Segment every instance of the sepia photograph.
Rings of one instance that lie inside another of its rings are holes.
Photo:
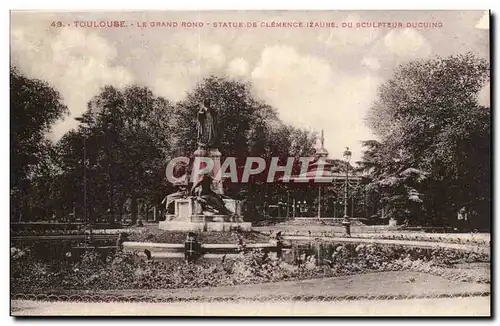
[[[491,317],[492,152],[490,10],[476,10],[152,10],[10,11],[10,315],[14,317],[65,316],[210,316],[409,317],[414,316]]]

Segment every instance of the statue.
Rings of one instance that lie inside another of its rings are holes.
[[[218,214],[223,215],[232,215],[233,213],[226,207],[222,196],[214,192],[211,187],[213,181],[212,177],[208,174],[204,174],[198,182],[194,184],[191,190],[191,195],[195,197],[197,201],[201,204],[203,209],[206,210],[212,209],[216,210]]]
[[[218,140],[218,114],[217,110],[211,107],[211,103],[208,99],[199,104],[198,108],[199,108],[197,115],[197,130],[198,146],[201,148],[216,148]]]
[[[176,192],[165,197],[163,202],[167,210],[166,219],[159,224],[160,229],[172,231],[228,231],[237,229],[246,230],[251,230],[251,222],[243,222],[242,215],[241,202],[224,195],[223,183],[219,171],[221,167],[220,159],[222,155],[218,149],[221,137],[220,133],[218,111],[210,100],[206,98],[196,106],[197,138],[198,148],[193,152],[194,161],[189,165],[191,169],[180,164],[173,172],[177,177],[176,185],[179,187]],[[209,172],[201,168],[203,162],[195,158],[210,158],[214,163]],[[195,107],[189,107],[190,112],[194,113]],[[189,192],[188,188],[191,182],[193,183]],[[204,218],[211,215],[213,218]],[[201,221],[199,215],[203,215]],[[189,174],[187,170],[192,170]]]

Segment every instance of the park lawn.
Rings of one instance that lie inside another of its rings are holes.
[[[387,227],[377,226],[351,226],[351,235],[353,238],[376,239],[386,239],[416,241],[434,241],[448,243],[452,243],[473,245],[490,246],[490,233],[431,233],[401,230],[388,230]],[[261,226],[253,227],[253,230],[266,234],[277,231],[281,231],[285,235],[291,236],[298,235],[313,236],[311,237],[319,236],[342,237],[345,235],[344,227],[340,226],[322,225],[295,225],[282,223],[270,226]]]
[[[55,292],[55,294],[80,295],[124,296],[129,297],[144,297],[153,299],[178,301],[187,300],[198,300],[202,301],[215,300],[312,300],[324,298],[335,299],[359,298],[388,297],[408,297],[412,296],[421,297],[425,296],[434,297],[442,295],[458,296],[475,293],[490,293],[490,284],[484,284],[451,280],[439,276],[413,271],[391,271],[389,272],[376,272],[345,276],[311,279],[295,281],[284,281],[241,285],[195,288],[135,290],[115,290],[71,291]]]

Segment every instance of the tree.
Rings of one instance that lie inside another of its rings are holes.
[[[76,131],[72,131],[65,135],[58,144],[62,158],[65,183],[69,185],[77,185],[79,189],[72,189],[79,195],[72,200],[77,200],[80,206],[90,214],[89,219],[94,222],[98,217],[106,216],[109,222],[115,219],[116,212],[121,215],[121,211],[124,206],[130,206],[131,219],[135,224],[138,212],[143,212],[144,205],[157,205],[168,190],[164,176],[165,166],[171,149],[170,132],[172,105],[165,99],[154,96],[149,89],[131,85],[122,91],[107,85],[88,104],[88,109],[81,118],[82,123]],[[85,155],[86,161],[82,160]]]
[[[280,164],[284,164],[289,156],[304,156],[313,152],[313,144],[315,139],[313,134],[284,124],[278,117],[276,109],[253,97],[251,83],[210,76],[202,81],[193,91],[188,94],[186,99],[177,103],[175,110],[175,123],[172,134],[176,148],[175,155],[191,157],[197,147],[196,120],[196,105],[205,99],[209,98],[212,105],[219,110],[220,129],[221,133],[219,150],[222,154],[222,161],[227,157],[235,157],[238,169],[242,170],[248,156],[261,157],[270,162],[271,157],[280,157]],[[234,198],[246,198],[248,204],[254,203],[258,206],[285,191],[284,187],[277,186],[268,190],[267,175],[261,174],[255,176],[251,176],[247,184],[239,184],[225,183],[226,193]]]
[[[64,116],[68,111],[67,107],[62,104],[60,94],[44,81],[27,77],[14,67],[10,67],[10,155],[11,159],[10,166],[10,181],[12,212],[12,218],[19,217],[27,207],[28,193],[30,186],[30,180],[34,177],[36,168],[43,162],[45,153],[51,150],[51,144],[45,137],[53,123]]]
[[[173,191],[173,186],[165,179],[165,168],[170,159],[179,155],[192,156],[196,148],[196,105],[200,100],[208,98],[219,108],[222,134],[219,148],[225,157],[236,157],[238,170],[242,169],[248,156],[259,156],[270,162],[272,157],[279,157],[282,165],[290,155],[296,157],[312,155],[315,134],[281,123],[275,109],[252,96],[251,84],[217,77],[208,77],[201,83],[183,100],[174,105],[166,99],[155,96],[147,87],[129,86],[124,89],[106,86],[87,103],[87,109],[82,116],[77,118],[81,123],[76,129],[68,132],[54,145],[48,143],[40,144],[51,150],[41,151],[36,167],[32,168],[32,178],[28,180],[25,192],[30,199],[30,205],[43,215],[55,213],[61,216],[85,217],[85,221],[94,222],[106,218],[108,222],[114,221],[117,215],[122,216],[125,209],[129,212],[133,223],[151,206],[158,205],[166,194]],[[287,189],[281,185],[274,187],[268,186],[265,174],[252,177],[249,184],[225,183],[226,194],[237,199],[246,199],[255,203],[263,203],[281,198]],[[294,170],[298,172],[299,166],[294,166]]]
[[[58,158],[58,165],[61,172],[58,176],[59,194],[59,210],[63,216],[72,216],[69,220],[72,221],[79,216],[82,217],[85,213],[85,193],[86,187],[84,179],[88,177],[85,170],[90,171],[88,164],[84,163],[84,152],[87,145],[84,131],[82,126],[77,129],[69,131],[56,143],[55,148],[56,154]],[[72,215],[74,212],[75,216]]]
[[[380,139],[380,144],[365,155],[365,164],[375,169],[373,173],[374,180],[391,189],[406,189],[401,206],[407,207],[418,192],[427,221],[434,219],[434,223],[443,222],[454,216],[459,208],[465,206],[482,215],[483,223],[489,220],[490,176],[489,168],[490,154],[490,109],[482,106],[478,102],[478,93],[489,79],[489,64],[471,54],[464,54],[430,60],[418,60],[399,67],[394,76],[379,89],[378,99],[369,111],[368,123]],[[420,178],[419,190],[406,184],[416,175],[426,176],[425,180]],[[411,175],[404,175],[405,171],[412,171]]]

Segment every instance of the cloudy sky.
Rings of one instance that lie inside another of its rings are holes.
[[[428,58],[470,51],[486,59],[489,55],[488,17],[481,11],[368,11],[292,12],[280,11],[258,12],[150,12],[37,13],[17,12],[11,13],[11,60],[22,71],[29,76],[47,80],[60,92],[72,115],[54,126],[51,137],[56,140],[78,123],[73,119],[85,110],[86,103],[102,86],[110,84],[120,87],[131,83],[148,86],[157,94],[174,101],[183,99],[199,80],[211,74],[251,80],[256,96],[274,106],[285,122],[319,132],[323,128],[330,157],[340,157],[345,146],[352,147],[354,159],[359,159],[361,152],[360,141],[374,138],[364,121],[367,110],[376,97],[377,87],[387,79],[398,65],[417,58]],[[250,28],[139,28],[132,26],[125,28],[77,28],[73,26],[58,28],[50,26],[52,21],[61,21],[65,24],[71,24],[75,21],[126,20],[128,25],[144,21],[149,22],[170,21],[237,22],[334,21],[339,25],[343,22],[403,22],[440,23],[442,28]],[[486,87],[481,95],[483,101],[488,102],[489,92]]]

